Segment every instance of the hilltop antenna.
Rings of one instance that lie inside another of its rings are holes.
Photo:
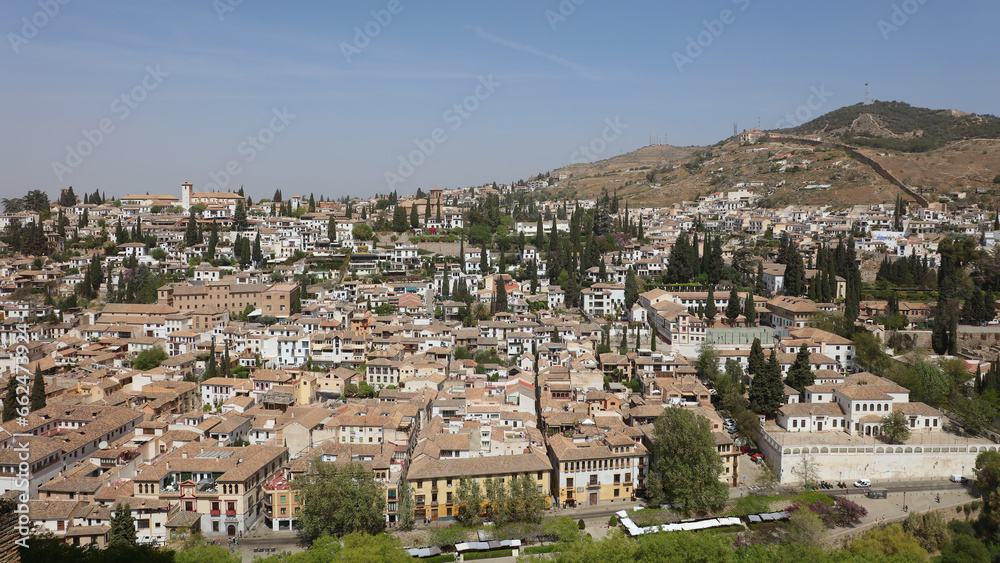
[[[737,124],[735,121],[733,124],[733,135],[735,138],[738,134],[737,128]]]
[[[870,85],[867,81],[865,85],[866,87],[865,101],[864,104],[867,105],[871,105],[873,102],[871,95]]]

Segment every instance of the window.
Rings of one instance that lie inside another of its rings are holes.
[[[220,523],[217,521],[213,521],[212,524],[212,531],[215,532],[219,532],[220,530]]]

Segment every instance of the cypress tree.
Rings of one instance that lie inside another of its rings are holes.
[[[16,393],[17,383],[16,378],[11,376],[7,378],[7,388],[3,403],[2,420],[5,423],[17,417],[17,391]]]
[[[711,326],[718,311],[715,303],[714,290],[714,285],[710,285],[708,291],[704,313],[705,317],[708,321],[710,326]]]
[[[508,312],[508,306],[507,293],[505,288],[505,284],[503,280],[497,280],[496,287],[496,291],[494,301],[495,306],[494,308],[496,313],[504,312]]]
[[[185,231],[185,245],[189,248],[201,243],[201,238],[196,215],[193,209],[190,212]]]
[[[241,231],[245,229],[247,225],[247,219],[246,208],[243,200],[237,200],[233,221],[233,226],[236,230]]]
[[[755,338],[753,342],[748,360],[748,373],[752,375],[758,375],[766,364],[766,360],[762,350],[761,342],[759,338]]]
[[[215,355],[215,343],[213,338],[211,345],[206,369],[204,373],[204,380],[208,380],[217,376],[217,361]]]
[[[800,348],[786,378],[786,383],[803,394],[805,387],[813,384],[815,379],[810,368],[809,359],[809,350],[804,342]]]
[[[636,276],[634,269],[631,265],[626,273],[625,288],[625,307],[626,311],[630,311],[635,302],[638,300],[639,294]]]
[[[109,547],[122,547],[135,546],[137,543],[137,533],[135,525],[135,521],[131,514],[130,504],[126,503],[124,504],[116,503],[114,512],[111,518],[109,537]]]
[[[773,417],[782,404],[784,393],[783,383],[781,379],[780,366],[776,357],[776,353],[773,348],[767,363],[754,378],[749,395],[750,408],[755,412],[770,418]]]
[[[219,234],[217,222],[213,219],[205,259],[206,261],[210,261],[214,259],[216,255],[216,251],[219,239]]]
[[[261,244],[260,233],[258,232],[255,238],[252,251],[252,258],[255,263],[259,264],[263,264],[263,257],[262,253]]]
[[[32,412],[44,408],[46,404],[45,385],[43,376],[41,371],[40,366],[36,366],[33,382],[30,395],[30,409]]]
[[[734,325],[736,320],[740,314],[741,310],[739,302],[739,297],[735,285],[731,289],[729,296],[729,300],[725,312],[726,318],[730,321],[730,325]]]
[[[754,297],[754,293],[749,293],[744,304],[744,315],[746,319],[746,326],[756,326],[757,314],[755,306]]]

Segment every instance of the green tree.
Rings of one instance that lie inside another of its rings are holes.
[[[240,563],[241,557],[228,549],[224,546],[207,543],[203,541],[198,542],[187,545],[181,550],[174,553],[174,563]]]
[[[907,424],[907,420],[901,412],[894,412],[887,415],[882,418],[882,434],[888,443],[898,444],[904,443],[910,436],[910,431]]]
[[[746,319],[746,326],[751,327],[756,325],[757,315],[754,299],[754,293],[749,293],[745,301],[743,313]]]
[[[807,509],[800,509],[793,512],[790,519],[786,541],[793,544],[802,545],[820,545],[825,538],[827,530],[826,526],[820,519],[818,515],[811,510]]]
[[[135,546],[137,543],[137,532],[135,522],[131,512],[130,506],[127,502],[123,504],[116,503],[111,518],[109,536],[109,546]]]
[[[977,487],[982,494],[982,500],[983,504],[982,515],[985,521],[994,527],[1000,524],[1000,452],[992,451],[985,451],[977,455],[975,466],[976,482]]]
[[[253,243],[252,256],[253,261],[258,264],[263,264],[263,257],[261,245],[261,240],[260,233],[258,232]]]
[[[537,523],[541,521],[544,507],[544,498],[538,490],[538,483],[534,477],[526,472],[511,479],[509,486],[511,521]]]
[[[7,422],[14,419],[18,416],[17,412],[18,406],[17,382],[16,377],[7,377],[7,388],[3,403],[2,422]]]
[[[851,553],[857,555],[880,555],[890,557],[900,557],[900,560],[923,561],[927,560],[928,555],[926,550],[922,547],[916,537],[905,531],[900,523],[892,523],[885,527],[872,530],[849,544],[848,548]]]
[[[300,534],[305,541],[313,540],[327,534],[337,536],[358,532],[377,534],[383,531],[385,501],[382,484],[375,478],[374,473],[358,463],[336,464],[316,461],[312,464],[308,472],[293,482],[301,495],[303,504]]]
[[[36,368],[30,395],[30,411],[34,412],[43,408],[46,406],[46,399],[44,378],[40,369],[40,365],[36,365]]]
[[[755,412],[770,418],[774,416],[783,402],[784,396],[784,385],[781,378],[780,366],[777,360],[775,350],[772,349],[768,362],[755,376],[749,394],[750,409]]]
[[[719,378],[719,355],[711,343],[706,341],[701,344],[699,351],[699,355],[696,364],[696,368],[699,378],[705,381],[716,382]]]
[[[213,339],[211,343],[210,349],[207,360],[206,368],[202,378],[205,380],[212,379],[218,375],[218,371],[216,355],[215,341]]]
[[[635,272],[633,267],[630,266],[626,274],[625,285],[625,310],[627,314],[632,308],[634,304],[639,298],[639,291]]]
[[[400,205],[397,205],[394,210],[392,225],[393,232],[401,233],[406,232],[409,227],[409,221],[408,221],[405,208]]]
[[[246,208],[243,200],[237,200],[233,218],[233,228],[238,231],[242,231],[246,229],[247,225],[247,217]]]
[[[418,206],[415,202],[411,207],[410,220],[410,226],[412,229],[416,229],[420,227],[418,211]]]
[[[214,260],[216,256],[216,252],[219,240],[218,223],[213,219],[207,248],[205,256],[205,260],[208,261]]]
[[[185,246],[192,247],[202,242],[202,236],[199,228],[197,215],[193,207],[189,215],[185,230]]]
[[[736,320],[741,312],[739,301],[739,297],[735,286],[733,286],[730,291],[729,300],[725,312],[725,316],[730,321],[730,325],[734,325]]]
[[[705,317],[708,321],[710,326],[711,326],[718,311],[715,301],[714,290],[715,289],[714,285],[710,285],[708,290],[705,308]]]
[[[800,394],[804,394],[805,387],[813,385],[815,378],[810,368],[810,363],[809,359],[810,355],[807,345],[803,343],[797,353],[796,358],[790,367],[785,382],[787,385],[794,388],[800,392]]]
[[[485,497],[480,484],[471,477],[465,476],[460,479],[454,496],[454,504],[457,511],[456,517],[459,523],[465,526],[478,526],[482,521],[481,515],[485,501]]]
[[[718,509],[728,500],[728,486],[718,478],[724,469],[708,419],[694,414],[690,411],[682,408],[667,408],[656,420],[654,428],[651,471],[647,481],[647,493],[649,505],[656,506],[669,502],[676,505],[684,514]]]
[[[505,284],[502,279],[497,279],[496,286],[496,292],[494,302],[494,313],[508,312],[508,299]]]
[[[354,239],[365,241],[371,240],[373,236],[373,231],[371,227],[364,223],[356,223],[352,229],[352,234]]]
[[[766,364],[766,359],[763,353],[761,343],[759,338],[755,338],[752,344],[748,360],[748,368],[747,372],[752,375],[760,374],[762,369]]]
[[[409,531],[413,529],[415,521],[414,512],[415,503],[413,491],[405,481],[406,480],[402,480],[398,488],[398,496],[397,515],[399,528],[403,531]]]
[[[939,563],[968,563],[985,562],[993,560],[989,551],[982,541],[974,537],[967,534],[959,534],[950,542],[946,543],[941,552],[941,556],[936,561]]]
[[[505,524],[511,521],[511,510],[512,506],[510,494],[506,484],[497,477],[490,477],[485,480],[485,499],[486,511],[490,520],[499,525]]]

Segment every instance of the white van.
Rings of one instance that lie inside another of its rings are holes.
[[[967,478],[960,474],[952,474],[950,480],[951,482],[958,483],[964,483],[968,481],[968,478]]]
[[[854,486],[858,488],[867,488],[871,487],[871,480],[869,479],[858,479],[858,480],[854,482]]]

